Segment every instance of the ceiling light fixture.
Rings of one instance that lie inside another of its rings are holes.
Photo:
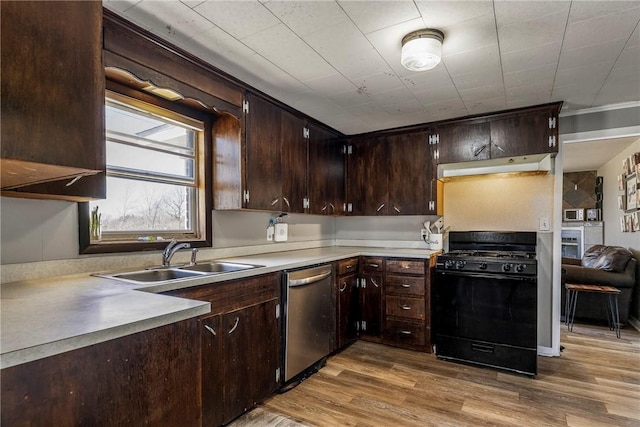
[[[444,39],[444,35],[441,31],[434,29],[421,29],[410,33],[404,36],[402,40],[401,63],[404,67],[412,71],[423,71],[431,69],[437,66],[441,62],[442,48],[442,43]]]

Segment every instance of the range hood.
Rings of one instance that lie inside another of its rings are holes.
[[[449,178],[495,174],[546,174],[552,169],[553,165],[551,154],[539,154],[535,155],[519,156],[504,158],[455,163],[439,164],[437,172],[438,179],[445,180]]]

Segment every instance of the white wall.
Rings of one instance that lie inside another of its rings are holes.
[[[624,193],[618,190],[617,176],[621,174],[622,168],[622,161],[633,153],[640,152],[640,138],[627,149],[617,155],[598,170],[597,175],[603,177],[603,207],[604,235],[604,244],[617,246],[630,247],[640,250],[640,232],[620,232],[619,219],[622,213],[617,206],[617,196]]]

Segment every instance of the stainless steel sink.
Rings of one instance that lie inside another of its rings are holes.
[[[215,274],[216,273],[222,273],[238,271],[255,268],[261,267],[263,266],[257,265],[236,263],[224,262],[204,262],[196,264],[182,267],[181,266],[180,270],[187,271],[195,271]]]
[[[165,283],[182,279],[198,277],[227,273],[249,269],[263,267],[259,265],[225,262],[209,261],[190,265],[155,269],[141,270],[130,272],[121,272],[102,274],[96,274],[96,276],[114,279],[138,284]]]
[[[152,282],[161,282],[198,276],[202,276],[202,273],[195,271],[188,271],[180,269],[173,269],[169,269],[147,270],[125,273],[109,275],[112,278],[130,281],[147,283]]]

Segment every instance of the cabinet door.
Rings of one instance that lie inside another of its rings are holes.
[[[221,315],[213,315],[215,316],[206,317],[199,319],[200,333],[201,337],[202,359],[202,425],[209,426],[214,426],[221,425],[224,420],[224,376],[223,335],[221,331]]]
[[[352,203],[352,215],[388,215],[388,162],[386,137],[377,138],[360,140],[351,143],[352,151],[347,157],[347,203]]]
[[[357,332],[356,325],[359,313],[357,286],[357,278],[356,274],[340,277],[336,280],[338,299],[337,322],[337,348],[341,348],[357,338]]]
[[[91,199],[105,196],[104,95],[105,80],[102,59],[102,6],[100,2],[56,2],[53,8],[39,1],[2,2],[1,13],[1,90],[2,94],[1,111],[2,120],[0,165],[3,188],[66,179],[59,183],[33,188],[24,188],[20,191]],[[87,177],[69,186],[65,186],[74,176],[100,174],[87,186]]]
[[[487,121],[467,121],[450,123],[436,127],[439,138],[439,142],[438,146],[440,154],[439,163],[452,163],[477,160],[484,160],[490,158],[490,148],[491,134],[490,125]]]
[[[224,337],[224,379],[225,383],[224,392],[224,424],[228,422],[274,392],[277,388],[276,371],[278,367],[279,343],[278,336],[278,322],[275,316],[276,312],[277,299],[273,299],[244,308],[223,315],[221,332]]]
[[[310,213],[324,215],[337,215],[343,213],[345,178],[345,161],[343,151],[343,142],[334,134],[310,123],[309,128],[309,185]]]
[[[362,276],[362,284],[360,290],[360,312],[361,328],[360,332],[361,336],[380,338],[382,330],[383,306],[383,278],[382,274],[378,275],[371,275],[367,274]]]
[[[283,110],[281,113],[281,148],[282,186],[280,208],[283,212],[303,213],[306,211],[304,207],[304,200],[307,196],[308,156],[308,141],[304,136],[303,132],[305,123],[303,119]]]
[[[246,189],[249,193],[249,201],[244,203],[247,209],[271,210],[281,210],[282,171],[281,158],[281,110],[275,105],[252,94],[247,94],[246,98],[249,103],[249,112],[245,116],[246,166],[245,164]]]
[[[402,215],[429,214],[430,188],[432,171],[430,157],[430,149],[427,132],[420,132],[391,136],[387,140],[388,145],[389,163],[388,183],[389,205],[386,212],[391,215]]]
[[[552,112],[548,109],[541,109],[528,112],[522,112],[516,113],[491,121],[491,157],[496,158],[518,156],[551,152],[558,152],[557,143],[552,147],[549,146],[549,137],[552,131],[549,127],[549,120]]]

